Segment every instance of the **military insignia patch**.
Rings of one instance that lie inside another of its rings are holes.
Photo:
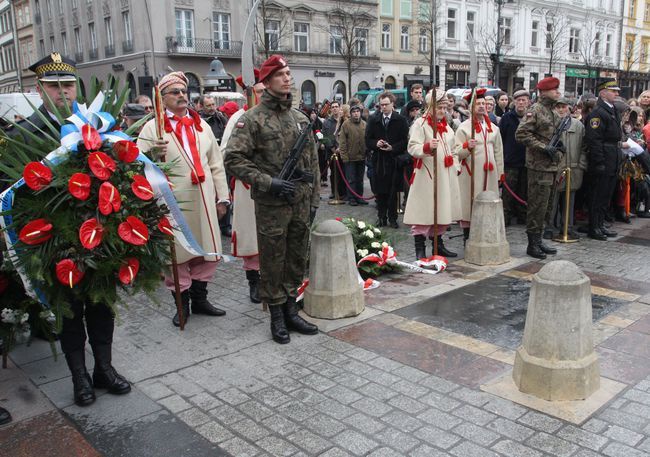
[[[245,124],[244,123],[243,121],[240,121],[236,123],[236,128],[243,128]]]
[[[600,122],[601,122],[600,118],[592,118],[590,121],[590,125],[592,129],[596,129],[600,126]]]

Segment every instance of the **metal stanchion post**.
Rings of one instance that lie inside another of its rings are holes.
[[[568,237],[568,228],[570,212],[570,197],[571,175],[571,171],[570,167],[566,167],[563,173],[566,179],[565,190],[565,205],[563,231],[562,235],[557,237],[552,240],[554,241],[564,243],[571,243],[579,241],[578,239]]]
[[[332,156],[332,160],[335,160],[333,170],[334,175],[333,178],[333,183],[334,187],[333,191],[335,198],[327,203],[330,205],[340,205],[345,203],[346,201],[340,200],[340,196],[338,190],[338,182],[339,184],[338,177],[339,172],[338,161],[338,156],[335,152]]]

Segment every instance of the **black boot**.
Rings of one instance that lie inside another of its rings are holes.
[[[285,318],[283,309],[283,305],[270,305],[268,306],[271,316],[271,330],[272,336],[274,341],[280,344],[286,344],[290,342],[290,336],[285,324]]]
[[[414,238],[415,248],[415,252],[416,260],[418,260],[426,257],[426,249],[425,245],[426,239],[424,235],[415,235]]]
[[[617,232],[610,230],[603,225],[601,225],[600,228],[601,233],[607,237],[613,237],[617,236]]]
[[[183,314],[184,322],[187,323],[190,313],[190,296],[189,289],[181,293],[182,310]],[[180,327],[180,318],[177,310],[172,320],[174,326]],[[174,306],[176,303],[176,295],[174,291],[172,291],[172,295],[174,302]]]
[[[115,369],[112,365],[112,348],[110,344],[98,345],[92,346],[95,361],[95,365],[93,373],[93,384],[95,388],[102,388],[107,389],[109,393],[118,395],[125,394],[131,391],[131,387],[129,383],[124,377],[117,373]]]
[[[227,312],[214,306],[207,300],[207,282],[192,280],[192,284],[189,290],[191,302],[191,310],[193,314],[204,314],[214,316],[223,316]]]
[[[590,227],[588,232],[588,236],[589,238],[601,241],[605,241],[607,240],[607,236],[606,235],[602,233],[601,229],[598,227],[594,228]]]
[[[468,227],[464,228],[463,229],[463,245],[465,246],[470,234],[470,228]]]
[[[8,410],[5,409],[0,407],[0,425],[4,425],[12,421],[12,417]]]
[[[440,255],[446,257],[451,257],[449,258],[457,257],[457,253],[448,250],[445,246],[442,237],[442,235],[438,235],[437,238],[438,255]]]
[[[304,320],[298,313],[298,307],[295,298],[289,296],[284,306],[284,315],[286,327],[289,330],[296,331],[299,333],[306,335],[314,335],[318,333],[318,327]]]
[[[528,233],[528,241],[527,254],[532,257],[539,259],[546,259],[546,255],[541,248],[540,244],[541,244],[541,234],[532,234]]]
[[[86,369],[85,362],[85,355],[84,350],[78,350],[73,352],[64,354],[72,376],[74,397],[75,404],[79,406],[87,406],[93,403],[96,399],[95,393],[92,384],[91,378]]]
[[[386,217],[378,217],[376,224],[375,223],[376,227],[384,227],[388,226],[388,222]]]
[[[255,270],[246,270],[246,277],[249,283],[249,294],[251,302],[256,303],[261,303],[259,296],[259,286],[260,276],[259,271]]]
[[[540,239],[540,241],[539,245],[541,250],[546,254],[555,254],[557,253],[557,249],[545,244],[544,243],[542,239]]]

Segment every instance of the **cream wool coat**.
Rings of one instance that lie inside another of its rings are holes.
[[[233,255],[239,257],[246,257],[256,255],[259,253],[257,241],[257,234],[254,202],[251,196],[250,187],[246,185],[240,180],[236,179],[233,197],[233,213],[231,246]],[[221,143],[221,149],[225,150],[228,141],[236,124],[246,110],[240,109],[229,120],[224,131]]]
[[[504,172],[503,149],[501,135],[497,126],[493,122],[490,127],[493,132],[488,132],[484,122],[481,133],[475,133],[476,145],[473,156],[475,157],[474,198],[483,191],[486,159],[486,144],[487,146],[487,158],[493,165],[493,171],[487,171],[487,189],[499,194],[499,179]],[[470,175],[471,163],[470,151],[462,146],[471,139],[471,118],[462,122],[456,132],[454,147],[461,166],[458,180],[460,189],[461,209],[462,213],[460,220],[465,221],[471,221],[471,179]]]
[[[416,159],[421,160],[421,168],[414,167],[414,177],[409,191],[403,223],[411,225],[434,225],[433,166],[434,157],[424,154],[423,149],[424,145],[433,139],[434,131],[425,119],[421,117],[413,122],[409,134],[408,153]],[[447,225],[459,219],[461,214],[458,178],[459,163],[455,155],[454,145],[455,139],[453,130],[449,125],[446,132],[442,136],[438,135],[439,144],[436,156],[437,166],[437,185],[436,189],[437,201],[437,222],[441,225]],[[445,148],[454,158],[454,163],[449,167],[444,166]]]
[[[193,184],[191,180],[191,153],[183,151],[182,144],[173,133],[164,132],[163,139],[168,141],[166,158],[167,162],[176,162],[172,174],[169,178],[173,185],[174,194],[184,215],[189,227],[200,246],[207,252],[222,252],[219,226],[216,207],[218,200],[225,200],[229,199],[227,180],[221,151],[212,130],[205,120],[200,119],[202,131],[195,130],[196,141],[206,179],[203,183]],[[149,120],[142,129],[137,144],[141,151],[146,153],[153,145],[152,141],[156,138],[155,120]],[[175,244],[178,263],[184,263],[196,257],[184,249],[177,241]],[[217,256],[205,256],[204,261],[217,261]]]

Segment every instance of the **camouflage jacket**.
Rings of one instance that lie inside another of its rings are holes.
[[[541,96],[538,102],[528,110],[518,126],[515,136],[516,141],[526,146],[526,167],[532,170],[554,172],[558,170],[559,166],[559,161],[553,161],[544,150],[551,139],[555,130],[558,126],[561,120],[559,115],[552,110],[555,102],[552,98]]]
[[[227,144],[225,152],[224,163],[229,174],[252,186],[251,197],[258,202],[270,205],[282,205],[288,202],[284,199],[279,198],[269,193],[272,178],[278,176],[300,132],[309,124],[309,120],[305,114],[291,107],[292,101],[290,96],[286,99],[280,99],[265,91],[259,104],[245,112],[238,121]],[[298,161],[297,169],[312,172],[316,178],[320,175],[316,146],[313,135],[309,135],[309,140]],[[315,178],[312,183],[298,182],[295,199],[310,199],[311,207],[317,207],[319,203],[319,180]]]

